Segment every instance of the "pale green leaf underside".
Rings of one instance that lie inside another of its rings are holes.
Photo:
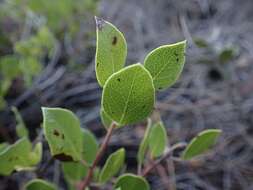
[[[149,71],[152,76],[154,83],[155,88],[156,90],[160,90],[165,89],[171,86],[176,82],[180,75],[182,71],[185,61],[185,54],[186,40],[181,42],[169,45],[165,45],[151,51],[147,56],[144,61],[144,65],[147,70]]]
[[[77,161],[81,160],[82,146],[83,148],[82,138],[82,134],[79,121],[77,117],[70,111],[65,109],[57,108],[42,108],[43,114],[43,121],[44,133],[49,145],[51,153],[54,157],[62,161]]]
[[[160,121],[159,123],[157,123],[153,126],[151,127],[148,142],[149,140],[149,147],[151,154],[152,157],[158,157],[162,155],[166,147],[168,142],[166,130],[164,126]]]
[[[33,180],[32,180],[25,185],[25,190],[56,190],[56,187],[51,183],[44,180],[39,179],[35,179]]]
[[[182,157],[184,160],[188,160],[203,153],[209,149],[212,145],[214,145],[217,139],[222,131],[218,129],[209,129],[200,133],[193,139],[191,141],[183,153]]]
[[[150,187],[145,178],[143,178],[143,177],[131,174],[125,174],[121,176],[117,179],[117,180],[115,184],[115,188],[120,188],[122,190],[150,190]]]
[[[32,146],[30,142],[27,138],[24,137],[16,142],[16,143],[7,147],[0,153],[0,174],[3,175],[9,175],[15,170],[19,171],[23,170],[27,170],[34,166],[40,161],[41,157],[41,152],[42,148],[41,145],[37,144],[34,149],[35,150],[32,150]]]
[[[140,144],[137,156],[137,160],[139,164],[142,164],[144,161],[145,155],[147,151],[148,147],[148,140],[150,132],[151,126],[151,121],[149,118],[148,123],[148,124],[143,138]]]
[[[96,61],[95,59],[96,64],[95,66],[97,79],[100,85],[100,86],[104,86],[105,83],[108,78],[109,77],[114,73],[120,70],[124,66],[127,53],[127,45],[125,39],[123,35],[115,26],[108,22],[100,18],[96,18],[96,27],[97,34],[96,57]]]
[[[138,122],[144,119],[152,112],[154,105],[155,96],[155,92],[153,84],[152,79],[148,71],[140,64],[134,64],[123,69],[112,75],[107,81],[104,87],[102,97],[102,106],[107,115],[121,126]]]
[[[111,179],[113,176],[117,174],[123,165],[124,164],[125,156],[125,150],[122,148],[117,151],[111,154],[106,161],[106,162],[100,174],[99,179],[100,183],[104,183]]]
[[[82,132],[83,146],[82,155],[82,159],[86,161],[87,163],[91,164],[94,160],[96,156],[96,154],[98,150],[98,144],[95,137],[90,131],[86,130],[83,129]],[[63,162],[62,165],[64,176],[67,180],[71,183],[78,181],[82,179],[86,176],[88,169],[88,167],[79,162]]]

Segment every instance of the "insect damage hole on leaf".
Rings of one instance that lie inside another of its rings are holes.
[[[82,136],[79,119],[71,112],[65,109],[57,108],[42,108],[43,116],[44,120],[43,121],[43,125],[45,136],[49,144],[50,149],[52,156],[62,161],[73,161],[71,160],[77,161],[81,160],[82,142]]]

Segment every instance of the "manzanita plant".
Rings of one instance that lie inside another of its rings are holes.
[[[171,45],[166,45],[156,48],[145,57],[144,64],[139,63],[124,67],[127,53],[127,46],[126,41],[122,33],[112,24],[100,18],[95,17],[96,23],[97,43],[95,67],[98,83],[103,88],[101,106],[101,120],[107,132],[103,142],[99,145],[94,135],[88,130],[81,128],[79,120],[71,111],[60,108],[42,108],[43,118],[43,128],[45,137],[48,143],[52,157],[61,161],[62,169],[69,189],[85,190],[90,189],[95,185],[99,190],[99,187],[103,187],[108,183],[112,184],[114,190],[149,190],[150,186],[146,177],[163,161],[170,158],[174,150],[178,148],[183,149],[180,159],[185,160],[193,159],[208,150],[216,141],[221,132],[219,129],[209,129],[201,132],[188,144],[184,143],[180,143],[170,146],[168,140],[166,128],[159,117],[151,117],[155,113],[157,116],[158,111],[154,110],[156,93],[161,90],[165,90],[174,84],[179,77],[183,69],[185,58],[186,41],[179,42]],[[18,133],[21,139],[11,146],[6,143],[0,144],[0,175],[9,175],[14,171],[26,170],[33,171],[36,166],[41,160],[42,148],[41,142],[31,143],[28,138],[28,133],[25,129],[24,124],[17,110],[13,109],[16,116],[18,124]],[[136,156],[138,167],[135,173],[128,173],[123,169],[127,152],[124,148],[121,148],[110,155],[103,166],[99,165],[114,131],[125,126],[139,123],[146,120],[147,125],[146,130],[139,147],[139,150]],[[53,190],[57,189],[56,185],[41,179],[32,179],[23,188],[27,190]]]

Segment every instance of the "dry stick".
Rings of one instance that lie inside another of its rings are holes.
[[[188,144],[184,143],[178,143],[174,145],[162,156],[162,157],[154,162],[145,169],[144,170],[142,174],[142,176],[145,176],[149,174],[149,172],[150,172],[159,165],[162,161],[166,160],[170,155],[171,157],[171,155],[175,149],[182,148],[186,146]]]
[[[78,185],[78,189],[80,190],[84,190],[89,184],[91,181],[93,174],[93,172],[96,166],[102,157],[105,151],[105,150],[107,147],[112,134],[113,130],[116,126],[115,122],[114,124],[113,122],[111,126],[108,130],[104,140],[101,146],[100,147],[100,148],[92,165],[89,169],[88,174],[84,180]]]

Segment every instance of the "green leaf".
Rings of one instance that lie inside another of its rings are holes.
[[[219,59],[221,63],[225,63],[231,60],[235,57],[236,53],[236,48],[232,48],[232,47],[230,48],[226,48],[222,49],[222,50],[219,55]]]
[[[182,157],[184,160],[188,160],[203,153],[209,149],[212,145],[214,145],[217,139],[222,131],[218,129],[210,129],[203,131],[200,133],[193,139],[191,141],[183,153]]]
[[[150,190],[150,187],[148,183],[144,177],[143,179],[143,177],[131,174],[125,174],[121,176],[117,179],[114,189],[119,188],[122,190]]]
[[[110,129],[109,128],[111,125],[113,121],[112,120],[105,112],[103,108],[101,108],[100,111],[100,117],[103,125],[106,129]]]
[[[17,122],[16,129],[17,134],[20,138],[24,137],[28,137],[29,133],[22,118],[22,117],[16,107],[12,107],[12,110],[15,116]]]
[[[108,22],[100,18],[96,17],[95,16],[96,24],[97,41],[96,50],[96,67],[95,65],[97,79],[101,87],[102,86],[103,87],[107,79],[114,73],[120,70],[124,66],[127,53],[127,45],[125,39],[123,35],[115,26]]]
[[[165,45],[153,50],[153,51],[148,54],[144,61],[144,65],[147,70],[149,71],[152,76],[154,83],[155,88],[156,90],[160,90],[165,89],[173,85],[178,79],[182,71],[184,65],[185,59],[185,54],[186,41],[181,42],[169,45]]]
[[[111,154],[106,161],[106,162],[101,172],[99,177],[99,181],[102,183],[104,183],[111,179],[113,176],[117,174],[123,165],[124,164],[125,156],[125,149],[122,148],[117,151]]]
[[[140,64],[134,64],[123,69],[118,72],[113,74],[107,81],[104,87],[102,97],[102,106],[107,115],[114,121],[121,126],[129,124],[133,124],[142,120],[149,116],[153,109],[154,105],[155,96],[155,92],[153,84],[152,79],[148,71]]]
[[[34,179],[30,181],[25,185],[25,190],[56,190],[56,189],[55,185],[44,180],[38,179]]]
[[[65,109],[57,108],[42,108],[43,116],[43,121],[44,133],[47,141],[48,141],[51,153],[55,158],[64,161],[80,161],[82,156],[81,155],[83,147],[82,138],[82,134],[79,121],[77,117],[70,111]]]
[[[151,126],[151,121],[149,118],[148,123],[148,124],[143,138],[140,144],[137,156],[138,163],[141,164],[144,162],[145,155],[147,151],[148,147],[148,142]]]
[[[95,137],[90,131],[86,130],[83,129],[82,132],[83,146],[82,155],[82,159],[86,161],[87,163],[91,164],[94,160],[95,158],[99,147]],[[79,162],[63,162],[62,164],[63,174],[64,172],[64,177],[71,183],[76,182],[74,181],[79,181],[85,177],[87,173],[88,169],[88,167]]]
[[[4,148],[7,148],[9,144],[7,143],[1,143],[0,146],[0,153],[6,149]]]
[[[16,143],[5,148],[0,154],[0,174],[3,175],[10,175],[14,170],[18,170],[19,171],[24,170],[31,169],[31,167],[37,164],[40,160],[40,158],[38,159],[34,159],[33,157],[32,146],[29,140],[25,137],[16,142]],[[38,148],[35,148],[36,152]]]
[[[149,146],[152,158],[153,157],[158,157],[162,155],[168,143],[167,133],[165,128],[161,121],[158,123],[151,127],[150,131],[149,140],[148,138],[149,144]]]

